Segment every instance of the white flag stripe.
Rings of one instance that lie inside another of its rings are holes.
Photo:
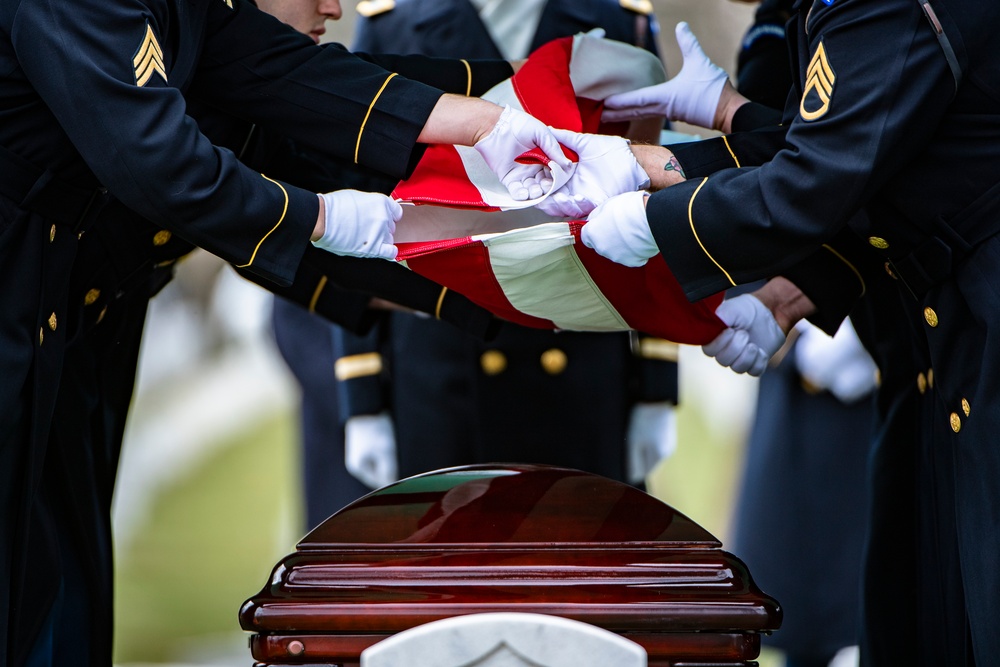
[[[455,209],[436,206],[417,206],[404,204],[402,218],[398,221],[394,239],[398,243],[431,241],[462,238],[479,234],[504,232],[554,221],[552,217],[535,208],[496,212],[465,209]]]
[[[567,223],[549,223],[487,237],[482,240],[488,249],[493,273],[510,303],[520,312],[553,321],[557,328],[582,331],[618,331],[630,329],[629,325],[598,289],[580,261],[574,248],[574,238]]]
[[[522,105],[515,92],[511,79],[506,79],[487,91],[482,98],[502,106],[509,105],[513,108],[518,110],[523,111]]]
[[[578,34],[574,38],[570,68],[570,78],[577,96],[594,100],[602,100],[611,95],[667,81],[666,72],[660,59],[644,49],[638,49],[630,45],[585,34]]]

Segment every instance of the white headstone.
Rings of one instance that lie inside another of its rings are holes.
[[[409,629],[368,648],[361,655],[361,667],[606,667],[647,667],[647,656],[641,646],[610,631],[588,624],[555,616],[527,613],[505,612],[464,615],[445,619]]]

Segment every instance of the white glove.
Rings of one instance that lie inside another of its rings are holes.
[[[836,398],[845,403],[852,403],[871,393],[876,387],[876,365],[865,350],[849,320],[845,320],[833,337],[803,320],[796,325],[799,335],[794,348],[796,365],[801,376],[814,386],[830,391]]]
[[[647,476],[660,461],[672,455],[677,446],[676,417],[674,406],[669,402],[638,403],[632,408],[626,439],[627,455],[626,470],[628,483],[637,484],[644,481]]]
[[[335,254],[369,258],[376,257],[393,260],[398,252],[393,240],[396,224],[402,215],[402,210],[399,204],[385,195],[354,190],[341,190],[318,195],[325,206],[325,229],[322,237],[312,242],[314,246]]]
[[[345,425],[345,466],[350,474],[366,485],[374,489],[380,488],[396,481],[398,474],[395,439],[392,420],[387,412],[376,415],[361,415],[349,418]]]
[[[715,358],[720,365],[726,366],[738,373],[748,373],[753,376],[759,376],[763,374],[771,357],[784,344],[785,336],[770,310],[761,301],[751,294],[745,294],[723,301],[717,309],[716,314],[728,327],[711,342],[703,346],[704,353]]]
[[[573,174],[568,182],[536,206],[550,215],[582,219],[592,212],[597,206],[613,196],[642,189],[649,185],[649,177],[636,160],[626,139],[620,137],[578,133],[566,130],[552,129],[553,134],[561,144],[575,151],[580,157]]]
[[[521,164],[514,161],[518,156],[537,147],[550,159],[565,169],[570,169],[572,164],[562,151],[550,128],[531,116],[507,105],[490,133],[473,145],[515,200],[521,201],[541,197],[552,185],[551,172],[547,166],[539,164]]]
[[[613,95],[605,99],[602,119],[609,122],[624,121],[653,116],[661,116],[671,120],[677,120],[712,129],[723,87],[728,80],[728,74],[708,58],[686,22],[681,22],[676,26],[675,33],[683,58],[683,64],[679,73],[670,80],[657,85]]]
[[[599,205],[591,214],[581,230],[581,239],[584,245],[593,249],[599,254],[617,263],[631,267],[637,267],[645,265],[648,259],[658,254],[659,250],[653,237],[646,218],[645,201],[646,193],[640,191],[626,193],[611,198]]]

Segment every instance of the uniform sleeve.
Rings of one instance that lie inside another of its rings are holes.
[[[786,129],[775,125],[774,127],[748,132],[743,132],[692,142],[681,143],[667,146],[678,160],[687,179],[701,178],[725,169],[758,166],[764,164],[775,156],[785,145]]]
[[[846,227],[800,262],[784,270],[781,275],[796,285],[817,306],[817,312],[808,317],[809,321],[831,336],[835,334],[841,323],[852,311],[860,299],[867,294],[869,285],[874,281],[874,271],[879,270],[868,253],[861,238]]]
[[[186,55],[197,52],[181,35],[177,61],[164,57],[164,48],[171,44],[166,5],[135,0],[61,2],[33,0],[22,2],[12,25],[11,40],[26,77],[52,112],[88,166],[108,190],[142,216],[256,274],[283,284],[289,282],[317,218],[317,197],[243,167],[231,152],[211,145],[187,114],[181,92],[168,83],[175,69],[183,69]]]
[[[337,255],[310,246],[305,252],[292,284],[286,287],[269,286],[255,279],[271,291],[332,321],[355,331],[365,331],[371,321],[357,320],[364,326],[355,326],[337,311],[346,301],[345,293],[361,293],[368,299],[378,297],[407,308],[429,314],[483,340],[489,340],[497,335],[501,322],[488,311],[454,291],[445,289],[440,284],[409,270],[397,263]]]
[[[634,384],[632,393],[636,402],[668,402],[677,406],[679,399],[678,365],[679,353],[679,345],[671,341],[651,336],[637,335],[632,339],[633,369],[630,375]]]
[[[208,102],[249,119],[331,157],[340,157],[398,178],[406,178],[416,161],[416,140],[443,91],[383,69],[340,48],[324,48],[248,4],[236,2],[232,11],[222,2],[209,2],[207,34],[192,92]]]
[[[800,47],[807,61],[798,108],[788,130],[785,147],[763,166],[726,169],[652,194],[646,212],[662,255],[692,300],[744,283],[775,275],[801,261],[843,229],[851,219],[929,139],[953,95],[953,83],[937,43],[918,6],[906,0],[889,0],[874,6],[861,0],[840,0],[831,6],[817,2],[812,9],[807,40]]]
[[[479,97],[497,84],[513,76],[513,67],[505,60],[472,60],[413,55],[378,54],[355,52],[357,56],[413,80],[421,82],[449,93]]]
[[[355,416],[377,414],[389,408],[383,381],[384,365],[379,344],[382,329],[385,325],[384,318],[374,329],[363,336],[358,336],[337,328],[332,329],[334,358],[334,368],[340,416],[342,423]]]
[[[865,295],[871,272],[867,270],[871,258],[865,255],[865,249],[856,234],[846,227],[832,239],[797,263],[783,270],[780,274],[795,283],[817,307],[818,312],[809,318],[811,322],[832,336],[861,297]],[[724,168],[758,166],[765,163],[784,147],[786,127],[771,125],[760,129],[696,142],[690,142],[669,146],[689,179],[702,179]],[[744,115],[744,127],[754,127],[759,120],[765,123],[776,119],[772,113]],[[752,104],[744,107],[758,107]]]

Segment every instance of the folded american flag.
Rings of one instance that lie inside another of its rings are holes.
[[[722,298],[720,294],[691,304],[666,265],[657,255],[641,268],[624,267],[598,255],[579,241],[583,221],[555,220],[532,206],[542,200],[515,201],[473,148],[438,144],[428,148],[411,177],[397,186],[392,195],[404,205],[404,215],[397,225],[398,260],[414,271],[460,293],[504,319],[531,327],[583,331],[619,331],[632,329],[681,343],[702,344],[711,341],[725,326],[713,313]],[[611,94],[664,81],[665,75],[660,61],[646,50],[588,35],[555,40],[535,51],[516,75],[490,90],[483,98],[520,109],[555,127],[586,132],[624,134],[625,126],[600,123],[602,100]],[[563,184],[568,175],[556,172],[553,191]]]

